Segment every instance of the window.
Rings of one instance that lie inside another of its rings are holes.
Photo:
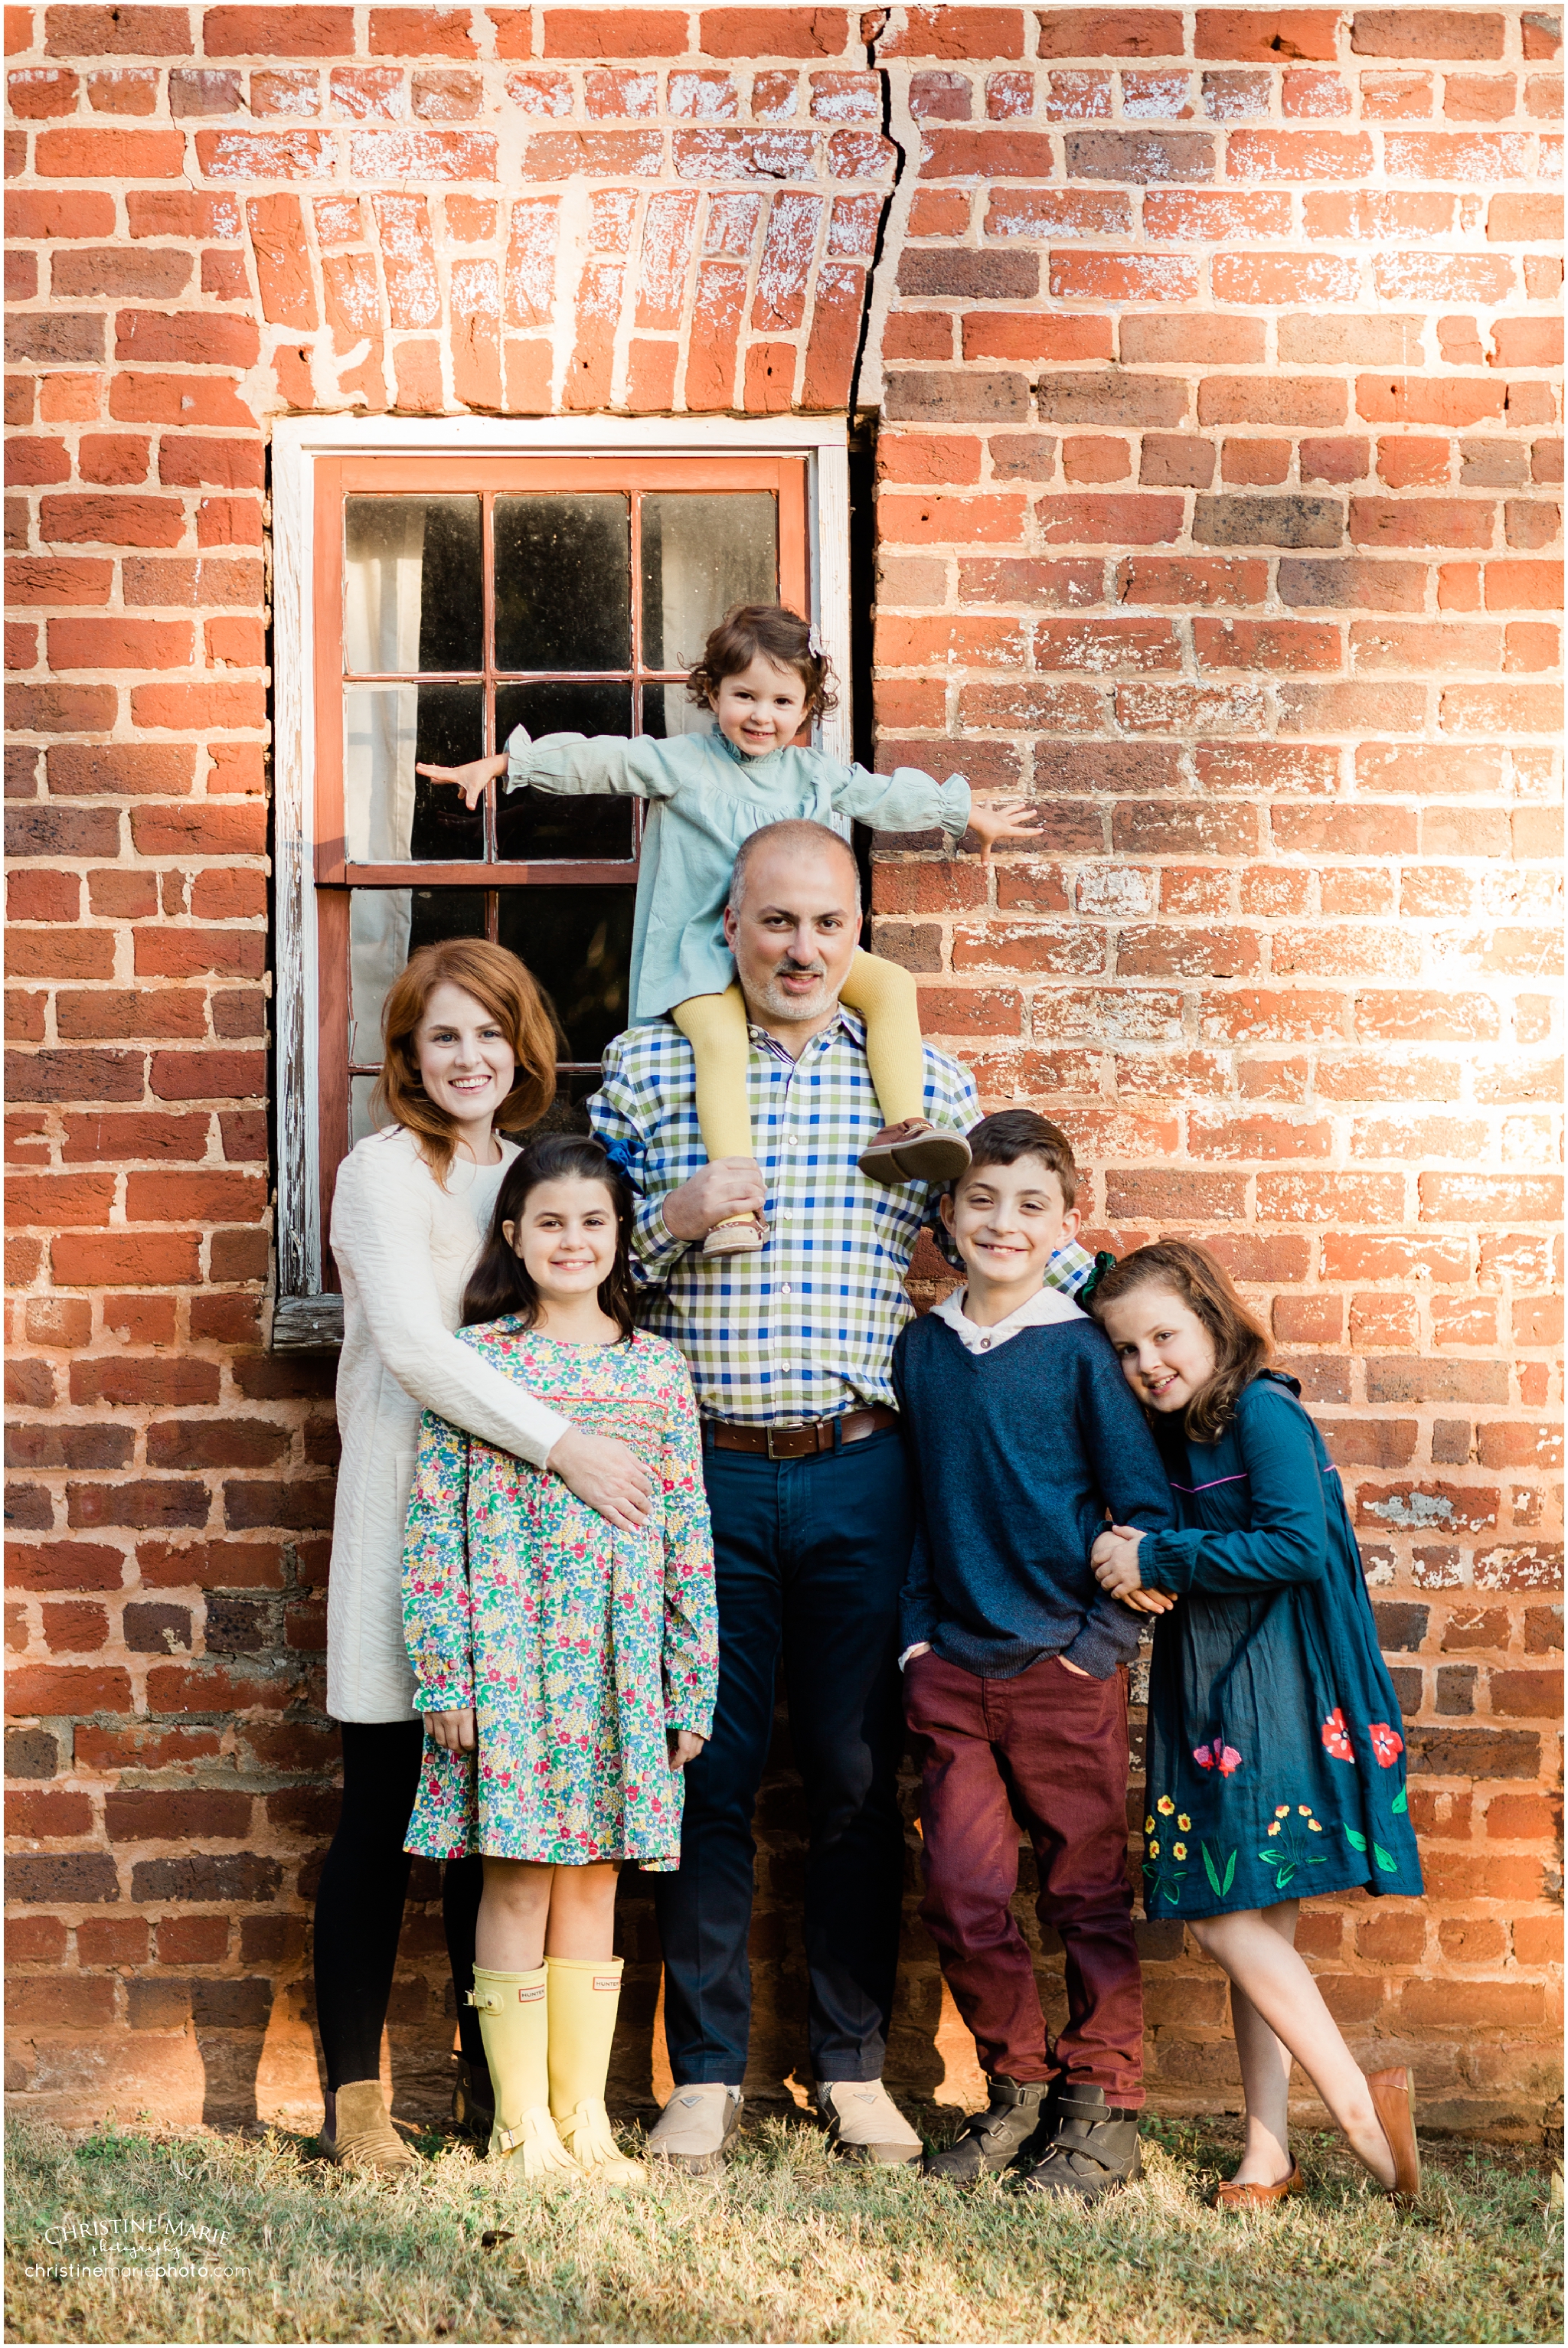
[[[718,419],[672,448],[681,427],[507,426],[465,418],[438,427],[369,424],[358,418],[280,424],[275,445],[279,1135],[277,1345],[328,1343],[341,1323],[325,1233],[336,1167],[370,1124],[385,993],[415,947],[449,935],[489,935],[518,953],[547,993],[556,1019],[563,1107],[594,1089],[601,1049],[626,1020],[626,981],[642,812],[634,801],[557,799],[494,784],[471,813],[457,791],[415,774],[418,763],[459,764],[502,747],[511,731],[670,735],[708,722],[686,699],[684,680],[711,626],[735,601],[777,597],[816,616],[844,675],[843,427],[749,427]],[[832,508],[836,561],[817,561]],[[840,708],[828,744],[841,750],[848,710]]]

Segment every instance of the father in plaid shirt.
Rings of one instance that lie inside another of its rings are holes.
[[[931,1184],[879,1187],[856,1164],[882,1121],[867,1066],[862,1024],[839,1006],[861,925],[859,876],[851,848],[826,826],[791,820],[758,831],[740,851],[726,924],[750,1021],[749,1087],[758,1160],[707,1161],[697,1128],[692,1046],[669,1021],[628,1029],[608,1046],[592,1125],[640,1188],[633,1253],[648,1328],[677,1344],[688,1362],[704,1422],[705,1478],[713,1523],[720,1629],[720,1681],[711,1741],[686,1770],[681,1869],[654,1879],[665,1972],[665,2024],[675,2090],[648,2149],[698,2171],[718,2167],[738,2125],[749,2041],[754,1805],[771,1736],[776,1671],[781,1655],[810,1827],[804,1902],[810,2056],[817,2108],[841,2150],[865,2159],[914,2162],[923,2147],[880,2079],[896,1975],[904,1837],[894,1788],[903,1732],[896,1662],[898,1601],[913,1542],[913,1514],[889,1371],[893,1341],[912,1313],[902,1282],[936,1195]],[[972,1079],[951,1057],[925,1047],[925,1114],[937,1127],[965,1133],[980,1115]],[[761,1251],[704,1257],[701,1241],[717,1223],[745,1212],[765,1213],[768,1241]],[[1077,1249],[1053,1275],[1070,1288],[1093,1267]]]

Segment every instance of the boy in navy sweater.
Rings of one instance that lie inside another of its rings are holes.
[[[944,1975],[990,2078],[989,2108],[968,2117],[955,2145],[925,2159],[927,2172],[966,2180],[1017,2165],[1028,2188],[1092,2201],[1139,2174],[1138,2116],[1143,2098],[1141,1983],[1127,1869],[1128,1666],[1139,1644],[1140,1619],[1099,1592],[1088,1559],[1106,1521],[1161,1529],[1173,1521],[1169,1487],[1153,1439],[1100,1330],[1044,1278],[1052,1255],[1077,1236],[1076,1168],[1067,1137],[1034,1111],[1008,1110],[984,1119],[969,1135],[973,1163],[942,1203],[943,1220],[966,1271],[967,1286],[901,1333],[892,1365],[917,1496],[917,1535],[900,1612],[906,1714],[922,1762],[921,1816],[927,1888],[921,1912],[936,1942]],[[1029,1953],[1009,1907],[1017,1884],[1017,1819],[1031,1838],[1039,1875],[1038,1915],[1064,1944],[1068,2021],[1050,2047]]]

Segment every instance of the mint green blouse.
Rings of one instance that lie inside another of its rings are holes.
[[[734,979],[734,962],[723,936],[722,917],[736,854],[750,834],[779,820],[819,820],[846,837],[851,819],[879,831],[913,832],[939,828],[956,841],[969,823],[970,787],[959,774],[940,784],[922,770],[901,767],[889,777],[841,762],[814,748],[789,747],[754,758],[736,749],[713,724],[709,731],[664,738],[552,735],[531,742],[519,727],[508,740],[507,790],[529,787],[564,796],[631,795],[649,802],[637,881],[630,977],[631,1020],[651,1022],[694,995],[722,993]]]

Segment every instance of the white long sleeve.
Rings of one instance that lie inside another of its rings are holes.
[[[404,1165],[374,1150],[356,1150],[342,1169],[334,1202],[331,1245],[341,1272],[352,1277],[371,1338],[384,1365],[413,1402],[501,1449],[540,1467],[571,1424],[458,1342],[438,1292],[433,1251],[436,1197],[434,1183],[411,1183]]]

